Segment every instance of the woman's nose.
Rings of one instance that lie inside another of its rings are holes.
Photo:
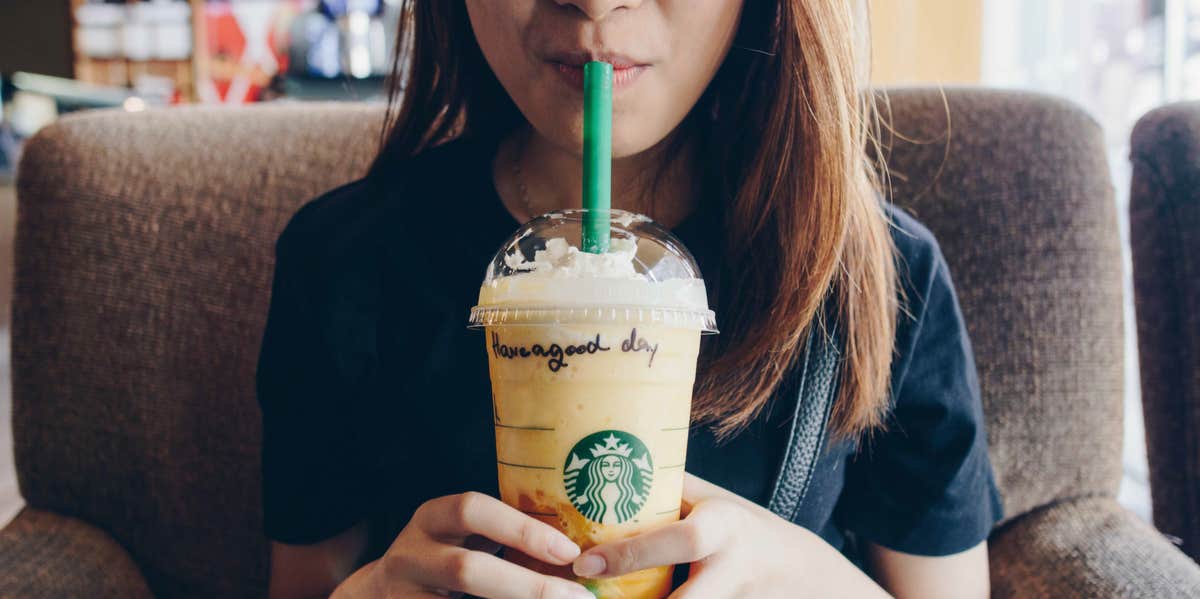
[[[627,8],[636,8],[642,4],[642,0],[554,0],[559,6],[572,6],[585,15],[590,19],[594,21],[600,21],[618,9]]]

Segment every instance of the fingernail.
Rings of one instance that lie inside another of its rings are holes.
[[[573,568],[575,575],[588,577],[598,575],[604,572],[606,566],[606,562],[602,556],[594,554],[583,556],[574,562]]]
[[[579,555],[581,550],[577,545],[564,536],[555,535],[550,542],[549,551],[552,556],[564,562],[569,562],[575,559]]]

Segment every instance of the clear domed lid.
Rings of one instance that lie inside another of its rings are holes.
[[[676,237],[646,216],[619,210],[606,211],[611,226],[608,252],[592,254],[581,250],[586,209],[550,212],[524,224],[502,245],[486,271],[477,306],[471,310],[470,323],[473,327],[513,324],[553,324],[565,322],[642,322],[716,332],[714,313],[708,309],[706,288],[694,258]]]

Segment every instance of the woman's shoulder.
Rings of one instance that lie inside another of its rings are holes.
[[[891,232],[894,246],[903,263],[910,269],[917,266],[931,267],[944,260],[939,242],[933,232],[909,212],[891,203],[885,203],[885,212]]]
[[[934,233],[909,212],[890,203],[885,203],[885,210],[896,251],[899,281],[909,308],[918,307],[912,304],[922,302],[929,294],[934,287],[946,287],[949,291],[953,289],[947,264],[940,245]]]
[[[899,207],[887,205],[887,213],[896,251],[900,306],[897,335],[900,348],[907,347],[919,332],[927,327],[946,329],[960,327],[962,318],[956,290],[948,262],[934,233],[912,215]],[[902,356],[902,361],[911,356]]]
[[[327,239],[329,232],[338,230],[343,222],[354,219],[357,213],[365,212],[370,197],[368,180],[363,178],[342,185],[304,202],[299,209],[288,220],[276,243],[276,252],[297,253],[313,246],[313,242],[322,239]]]
[[[444,197],[458,193],[465,179],[455,174],[478,159],[478,146],[468,141],[457,140],[424,151],[415,156],[396,162],[383,172],[374,173],[342,185],[304,202],[288,221],[276,242],[276,252],[294,256],[317,256],[371,242],[382,234],[401,238],[409,223],[421,222],[434,215],[425,213],[439,209],[438,202],[415,200],[420,197]]]

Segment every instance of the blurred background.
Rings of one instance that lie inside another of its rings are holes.
[[[15,214],[13,168],[19,159],[22,141],[67,112],[109,107],[134,112],[176,104],[230,104],[327,100],[380,101],[399,10],[396,0],[5,0],[0,1],[0,426],[0,524],[7,522],[20,506],[12,465],[8,325],[11,297],[13,223]],[[1105,128],[1120,215],[1125,219],[1129,185],[1128,142],[1131,125],[1148,110],[1171,101],[1200,98],[1200,0],[868,0],[874,85],[978,85],[1027,89],[1063,96],[1085,107]],[[1124,503],[1148,521],[1150,510],[1131,294],[1127,289],[1127,382]],[[1128,225],[1122,222],[1128,263]]]

